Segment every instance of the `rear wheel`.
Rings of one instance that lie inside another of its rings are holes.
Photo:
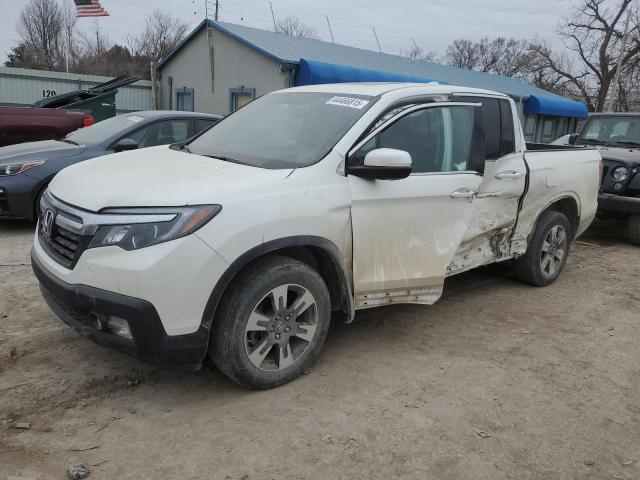
[[[271,388],[292,380],[300,375],[315,361],[326,337],[330,321],[330,299],[328,290],[321,276],[307,264],[286,257],[270,256],[257,262],[245,272],[241,273],[229,286],[215,316],[210,344],[210,357],[219,370],[242,386],[257,389]]]
[[[545,286],[550,284],[558,277],[565,265],[569,253],[572,234],[570,223],[565,215],[556,211],[547,211],[541,215],[535,230],[531,238],[526,254],[515,261],[515,274],[521,280],[535,286]]]
[[[633,215],[628,218],[627,222],[629,239],[632,244],[640,246],[640,215]]]

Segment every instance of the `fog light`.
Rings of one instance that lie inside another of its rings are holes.
[[[614,189],[617,190],[618,190],[622,189],[623,185],[620,183],[615,183],[614,185]]]
[[[107,328],[112,334],[133,340],[133,338],[128,323],[125,319],[118,317],[114,316],[110,316],[107,324]]]

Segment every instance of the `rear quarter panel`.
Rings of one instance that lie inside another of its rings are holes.
[[[533,231],[540,214],[547,209],[550,205],[563,198],[571,198],[575,200],[578,207],[579,223],[576,236],[584,232],[594,219],[597,208],[597,200],[600,177],[600,153],[595,149],[575,149],[526,151],[525,158],[529,171],[529,183],[527,192],[523,200],[522,205],[513,239],[514,254],[522,253],[526,250],[527,240]]]

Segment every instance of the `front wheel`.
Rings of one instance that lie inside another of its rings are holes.
[[[525,254],[515,261],[515,274],[521,280],[535,286],[545,286],[554,282],[565,266],[570,249],[570,240],[572,236],[571,226],[566,216],[558,211],[547,211],[541,215],[535,230],[532,236]]]
[[[329,292],[321,276],[307,264],[283,256],[272,256],[259,260],[230,283],[215,316],[209,350],[211,359],[220,371],[241,385],[249,388],[262,389],[274,387],[290,381],[302,374],[315,361],[324,342],[329,327],[331,310]]]

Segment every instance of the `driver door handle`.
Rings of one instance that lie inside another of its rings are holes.
[[[464,188],[455,191],[450,194],[451,199],[452,198],[462,198],[473,199],[477,194],[477,192],[471,189]]]
[[[498,179],[514,179],[519,178],[523,175],[521,172],[513,171],[505,171],[497,174],[496,174],[495,178]]]

